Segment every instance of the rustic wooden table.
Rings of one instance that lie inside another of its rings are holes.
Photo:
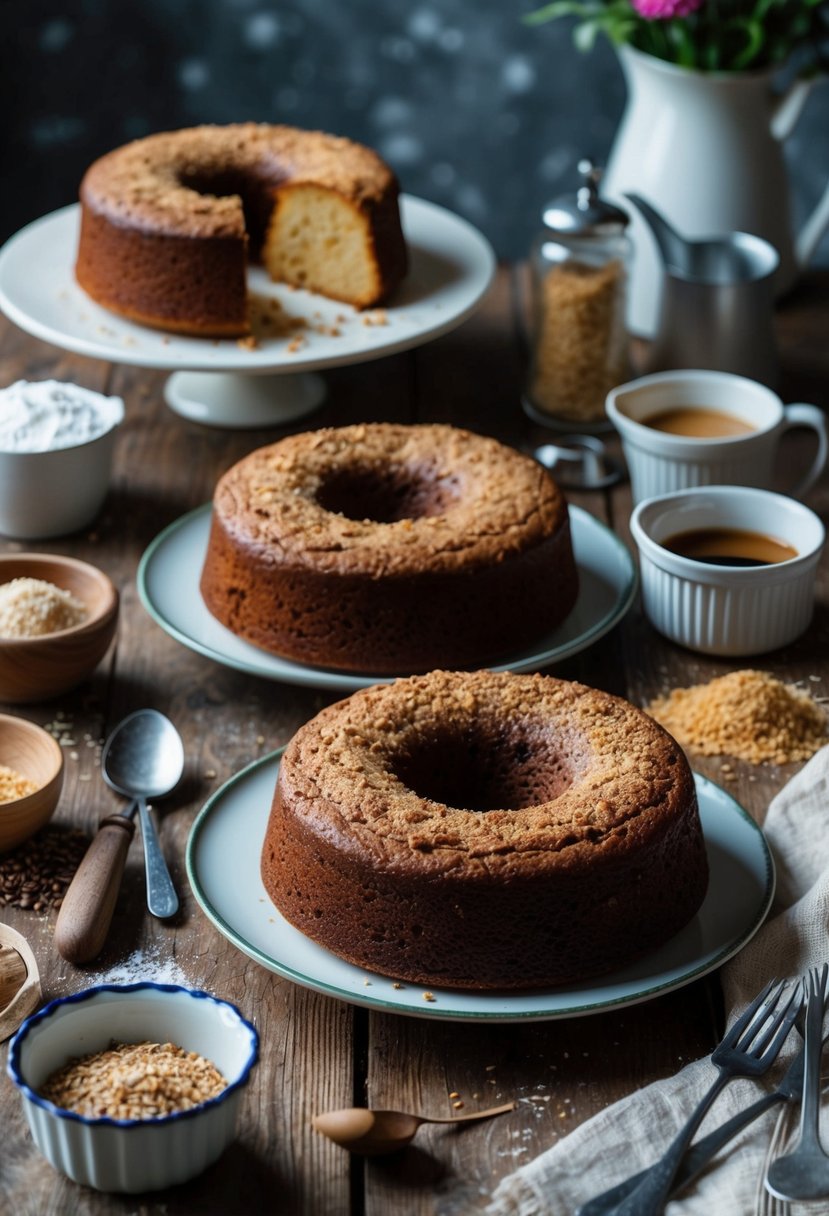
[[[118,444],[113,490],[92,532],[30,547],[75,555],[102,567],[121,589],[122,603],[118,642],[87,685],[53,703],[10,709],[45,725],[64,714],[75,739],[102,738],[125,712],[150,704],[169,714],[183,734],[187,759],[185,781],[161,809],[161,839],[183,901],[176,921],[162,924],[145,913],[141,845],[133,843],[110,941],[96,963],[79,969],[61,960],[52,943],[55,915],[5,909],[0,916],[30,939],[41,968],[46,999],[119,975],[174,977],[234,1001],[262,1034],[262,1058],[246,1093],[238,1140],[214,1167],[193,1182],[161,1194],[121,1198],[80,1188],[52,1171],[33,1146],[16,1092],[5,1076],[0,1083],[0,1211],[43,1216],[48,1213],[287,1213],[386,1216],[440,1212],[446,1216],[481,1210],[498,1179],[527,1162],[604,1106],[713,1048],[720,1014],[716,974],[642,1005],[561,1021],[515,1025],[449,1023],[378,1013],[332,1000],[281,979],[242,955],[206,920],[188,887],[183,860],[190,825],[209,793],[255,758],[282,744],[334,695],[265,681],[216,665],[163,634],[139,603],[134,579],[139,558],[155,534],[185,511],[210,499],[217,477],[240,457],[280,433],[209,429],[185,422],[162,404],[163,375],[71,357],[5,323],[0,332],[0,382],[57,377],[123,396],[128,412]],[[527,451],[546,437],[524,419],[518,402],[526,360],[521,338],[522,273],[503,269],[480,313],[454,333],[410,353],[331,373],[327,405],[295,430],[360,421],[449,422],[494,435]],[[654,634],[636,603],[625,621],[592,648],[554,668],[555,675],[585,681],[642,705],[663,690],[704,681],[742,664],[714,661],[681,650]],[[354,1159],[312,1131],[309,1121],[316,1112],[354,1104],[451,1115],[453,1091],[461,1095],[466,1111],[516,1098],[515,1113],[460,1130],[424,1126],[413,1146],[393,1159]],[[784,397],[829,406],[829,273],[812,275],[779,312]],[[762,667],[825,696],[829,679],[829,565],[823,561],[815,623],[797,644],[761,659]],[[67,778],[56,821],[89,830],[119,803],[99,778],[96,748],[67,747]],[[750,810],[762,807],[791,774],[786,768],[737,765],[730,789]],[[603,493],[570,492],[570,499],[612,527],[629,544],[630,492],[625,484]],[[722,782],[721,760],[693,759],[696,769]],[[829,479],[825,476],[809,505],[829,512]],[[25,547],[5,540],[2,552]]]

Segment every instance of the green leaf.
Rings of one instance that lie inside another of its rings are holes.
[[[591,20],[580,23],[573,31],[573,40],[576,47],[583,52],[587,52],[592,49],[599,33],[602,32],[603,23],[597,20]]]
[[[605,29],[605,33],[615,45],[621,45],[627,43],[632,43],[637,23],[629,15],[624,18],[620,18],[613,26]]]
[[[717,71],[720,67],[720,49],[715,42],[711,42],[702,48],[701,57],[701,65],[705,69],[711,71]]]
[[[596,10],[596,4],[583,0],[554,0],[554,2],[532,12],[523,15],[522,21],[529,25],[539,25],[566,16],[575,15],[581,17],[591,17]]]
[[[765,33],[761,22],[752,18],[736,18],[729,23],[729,27],[745,34],[745,45],[743,50],[734,57],[730,65],[733,70],[740,70],[745,68],[753,62],[763,48],[765,40]]]
[[[697,56],[695,43],[691,32],[683,21],[674,20],[670,22],[667,32],[669,40],[675,51],[677,64],[687,67],[693,67],[696,63]]]

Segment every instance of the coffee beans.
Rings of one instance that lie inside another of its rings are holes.
[[[0,856],[0,907],[13,907],[42,913],[58,908],[88,846],[89,840],[83,832],[55,825],[49,825],[11,852]]]

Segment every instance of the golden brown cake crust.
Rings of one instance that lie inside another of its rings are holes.
[[[242,236],[246,228],[239,194],[218,195],[198,193],[187,181],[234,179],[275,187],[288,180],[294,183],[307,181],[346,195],[360,206],[376,205],[398,189],[394,174],[375,152],[346,138],[279,125],[249,123],[225,125],[209,125],[156,134],[129,143],[100,158],[87,170],[81,185],[81,201],[95,212],[104,213],[113,221],[148,232],[204,239]]]
[[[573,982],[623,965],[674,935],[697,911],[707,887],[707,865],[692,774],[680,748],[655,722],[626,702],[581,685],[540,676],[437,672],[362,691],[323,711],[294,736],[282,760],[262,857],[263,882],[278,909],[310,937],[356,964],[416,982],[465,987],[531,987]]]
[[[452,427],[369,424],[300,434],[255,452],[233,467],[219,482],[201,590],[209,610],[232,631],[273,652],[308,663],[386,674],[403,674],[444,664],[473,665],[513,651],[556,626],[572,608],[578,587],[565,500],[547,472],[534,461],[493,440]]]
[[[78,283],[98,303],[116,313],[151,326],[199,336],[241,336],[250,330],[246,296],[247,258],[257,260],[281,198],[306,186],[329,193],[347,205],[347,214],[356,216],[363,239],[361,263],[365,281],[347,290],[328,288],[324,271],[314,288],[362,309],[384,301],[407,272],[407,254],[399,217],[399,186],[391,169],[370,149],[340,137],[278,125],[246,123],[223,126],[203,126],[153,135],[123,146],[100,158],[88,169],[81,184],[81,229],[75,272]],[[336,249],[328,253],[327,230],[320,229],[316,245],[325,247],[324,265],[336,258]],[[301,267],[275,276],[300,285],[303,273]]]

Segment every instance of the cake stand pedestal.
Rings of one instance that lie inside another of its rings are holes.
[[[254,340],[214,340],[169,334],[131,323],[100,308],[76,284],[73,271],[81,211],[77,204],[52,213],[21,229],[0,251],[0,309],[26,332],[71,352],[111,362],[171,371],[163,394],[170,409],[189,420],[221,428],[278,427],[310,414],[324,402],[326,390],[320,372],[334,367],[364,362],[415,347],[454,329],[472,314],[487,291],[495,272],[495,257],[487,240],[466,221],[433,203],[403,195],[400,210],[410,258],[410,271],[387,307],[363,312],[314,294],[271,282],[261,267],[249,268],[248,287],[254,321]]]
[[[215,372],[179,371],[169,377],[164,388],[164,398],[171,410],[188,420],[224,428],[265,427],[285,424],[311,414],[321,406],[327,394],[324,378],[315,373],[297,373],[281,376],[264,373],[260,375]]]

